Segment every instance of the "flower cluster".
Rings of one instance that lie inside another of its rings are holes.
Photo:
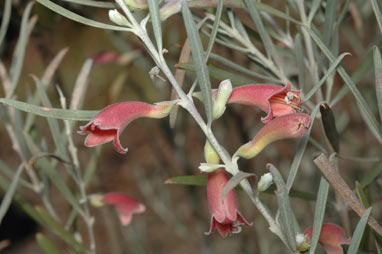
[[[214,102],[213,113],[215,119],[221,117],[225,110],[225,106],[233,103],[254,106],[264,111],[267,115],[261,119],[265,125],[251,141],[241,146],[233,156],[249,159],[255,157],[265,146],[277,140],[289,138],[300,138],[305,134],[311,123],[310,116],[300,111],[304,110],[301,105],[300,92],[291,90],[290,83],[283,87],[278,85],[252,84],[233,88],[229,80],[224,80],[216,91],[212,93]],[[177,102],[170,101],[151,104],[140,102],[124,102],[111,105],[100,111],[93,120],[80,128],[79,134],[86,135],[85,146],[92,147],[112,141],[116,150],[120,153],[126,153],[127,149],[122,146],[119,138],[123,130],[134,120],[141,117],[156,118],[163,118],[169,115],[171,108]],[[223,237],[240,232],[242,225],[247,226],[251,225],[240,214],[234,188],[222,199],[222,192],[229,179],[223,168],[215,165],[219,163],[219,157],[208,141],[205,147],[206,165],[212,165],[208,178],[207,185],[207,192],[209,208],[212,215],[210,229],[206,234],[211,234],[216,228]],[[116,205],[120,215],[122,223],[126,225],[130,223],[132,212],[144,212],[144,206],[135,201],[115,194],[103,196],[103,203]],[[268,188],[270,181],[267,182],[263,189]]]

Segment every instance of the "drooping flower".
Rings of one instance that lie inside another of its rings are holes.
[[[138,118],[144,117],[151,118],[164,118],[168,115],[175,102],[169,102],[162,102],[154,104],[150,104],[142,102],[124,102],[111,105],[105,108],[98,113],[93,120],[84,126],[79,127],[81,129],[78,133],[82,135],[87,135],[84,143],[86,146],[91,147],[103,144],[112,141],[116,150],[120,153],[125,153],[129,150],[120,144],[119,136],[129,123]]]
[[[266,123],[273,119],[273,117],[277,117],[293,113],[302,111],[303,107],[301,106],[302,102],[300,98],[300,91],[292,91],[289,82],[284,87],[279,85],[267,84],[252,84],[236,87],[232,91],[232,92],[226,104],[234,103],[246,105],[255,106],[267,113],[266,117],[262,117],[262,121]],[[213,99],[215,100],[219,90],[214,90],[212,93]],[[195,98],[202,99],[201,93],[194,93]]]
[[[101,207],[105,205],[105,204],[110,205],[114,205],[119,215],[121,223],[125,226],[129,225],[132,219],[132,214],[139,214],[145,212],[145,206],[134,199],[122,194],[116,193],[108,193],[103,195],[95,194],[90,196],[90,201],[93,206],[97,207]]]
[[[300,138],[305,134],[309,127],[311,123],[311,119],[309,115],[304,113],[294,113],[278,117],[268,122],[257,134],[253,139],[253,140],[241,146],[236,153],[235,156],[244,157],[242,158],[250,159],[254,157],[259,153],[269,144],[273,142],[281,139],[296,138]]]
[[[105,51],[96,54],[92,57],[94,65],[99,66],[112,62],[117,62],[120,56],[116,53],[112,51]]]
[[[211,173],[208,174],[207,187],[207,192],[209,209],[211,214],[210,230],[204,234],[208,235],[215,231],[216,228],[223,237],[228,237],[226,236],[236,233],[240,233],[242,225],[247,226],[252,225],[246,221],[243,217],[239,211],[238,204],[236,197],[235,190],[231,190],[223,200],[222,197],[222,192],[226,184],[229,180],[224,170],[220,168]]]
[[[326,250],[327,254],[343,254],[343,251],[341,245],[344,244],[350,244],[351,242],[351,238],[347,238],[343,229],[343,228],[335,224],[327,223],[328,224],[324,224],[323,223],[318,242],[321,246]],[[313,229],[314,228],[310,227],[303,233],[307,236],[308,241],[310,242],[312,237]]]

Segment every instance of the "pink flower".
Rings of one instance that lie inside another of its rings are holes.
[[[112,62],[117,62],[120,56],[116,53],[111,51],[105,51],[96,54],[92,57],[94,64],[94,65],[99,66]]]
[[[343,251],[341,245],[344,244],[350,244],[351,242],[351,238],[347,238],[343,229],[339,226],[335,224],[333,224],[327,223],[329,224],[324,224],[323,223],[318,242],[321,246],[326,250],[327,254],[343,254]],[[303,233],[307,236],[309,242],[310,242],[312,237],[313,229],[314,228],[310,227]]]
[[[293,113],[302,109],[301,104],[302,102],[299,97],[301,91],[291,91],[289,82],[287,85],[283,87],[278,85],[266,84],[253,84],[241,86],[234,88],[228,100],[227,104],[234,103],[246,105],[255,106],[267,113],[267,116],[263,117],[262,120],[264,123],[269,122],[272,118],[284,115]],[[215,98],[217,94],[217,89],[213,93],[213,97]]]
[[[243,218],[238,209],[238,203],[236,197],[235,191],[231,190],[227,195],[223,201],[222,198],[222,192],[225,186],[229,179],[223,169],[218,169],[213,172],[208,174],[207,188],[208,202],[210,213],[212,214],[209,232],[206,232],[207,235],[211,234],[217,228],[220,234],[225,237],[234,233],[239,233],[241,230],[241,225],[247,226],[251,225]]]
[[[116,193],[108,193],[103,195],[95,194],[90,196],[90,200],[92,205],[96,207],[101,207],[106,204],[115,206],[118,212],[121,223],[125,226],[129,225],[132,219],[132,214],[139,214],[145,212],[145,206],[134,199],[131,198],[122,194]]]
[[[284,115],[276,118],[268,122],[256,135],[253,140],[241,146],[236,153],[235,156],[244,157],[242,158],[250,159],[254,157],[259,153],[269,144],[275,141],[283,139],[292,138],[299,138],[303,136],[306,132],[311,124],[311,120],[309,115],[304,113],[294,113],[292,114]]]
[[[87,147],[91,147],[103,144],[112,141],[116,150],[120,153],[126,153],[129,149],[121,147],[119,136],[129,123],[138,118],[144,117],[153,118],[163,118],[168,115],[174,103],[172,102],[163,102],[155,104],[149,104],[142,102],[124,102],[120,103],[114,104],[105,108],[98,113],[95,118],[86,125],[79,128],[81,129],[78,133],[82,135],[87,135],[84,143]]]

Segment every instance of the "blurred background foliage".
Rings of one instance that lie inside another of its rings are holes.
[[[203,160],[203,148],[205,137],[191,117],[180,110],[175,127],[171,129],[167,120],[140,120],[130,124],[121,137],[121,142],[130,148],[126,155],[117,154],[110,143],[96,149],[90,149],[83,146],[83,138],[74,132],[73,136],[83,170],[93,163],[96,168],[88,192],[120,192],[136,198],[146,205],[147,211],[142,215],[135,216],[132,224],[122,228],[113,209],[90,209],[96,220],[95,229],[98,253],[284,253],[280,242],[267,228],[266,222],[242,193],[238,192],[242,214],[255,225],[245,229],[239,234],[223,240],[216,232],[209,236],[203,234],[209,229],[210,215],[208,211],[205,187],[198,186],[164,185],[168,178],[184,175],[201,175],[198,166]],[[93,63],[88,80],[88,88],[84,96],[83,109],[98,110],[114,102],[138,100],[152,103],[170,99],[171,86],[157,78],[150,79],[149,71],[153,66],[153,62],[138,39],[133,34],[97,29],[77,23],[59,15],[35,2],[31,13],[39,17],[29,39],[16,92],[18,101],[29,101],[36,88],[30,73],[40,78],[52,60],[64,47],[68,50],[47,88],[47,93],[54,107],[61,108],[56,85],[60,87],[69,104],[76,80],[84,62],[102,52],[111,51],[128,59],[122,63],[114,62],[98,65]],[[370,183],[363,187],[369,201],[373,206],[373,214],[377,219],[382,217],[381,190],[382,181],[381,142],[368,130],[352,94],[348,93],[332,107],[340,139],[339,169],[342,176],[352,188],[372,170],[377,173]],[[373,45],[380,45],[381,37],[370,1],[358,0],[349,1],[338,0],[334,15],[337,19],[344,10],[344,17],[337,30],[333,32],[332,50],[338,47],[337,53],[351,52],[340,63],[350,75],[358,73],[357,86],[373,112],[378,115],[372,52]],[[292,198],[292,205],[302,230],[313,224],[315,199],[321,174],[312,161],[322,150],[331,151],[320,122],[316,121],[293,188],[306,194],[303,198]],[[214,126],[215,134],[231,155],[239,146],[249,140],[261,127],[259,119],[263,114],[253,108],[235,105],[227,108],[226,114]],[[21,232],[15,233],[17,237],[7,235],[6,221],[14,223],[22,219],[12,219],[13,214],[24,214],[17,198],[0,228],[1,243],[7,246],[3,253],[42,253],[34,235],[40,231],[65,253],[69,246],[62,239],[41,226],[31,225],[28,235],[20,239]],[[286,177],[296,151],[298,142],[289,140],[277,142],[266,148],[256,159],[240,162],[240,169],[261,176],[266,170],[266,163],[273,163]],[[169,66],[175,70],[186,36],[182,16],[178,14],[163,22],[163,33],[164,45],[168,52],[165,56]],[[6,68],[10,68],[20,30],[22,16],[29,1],[13,0],[9,28],[0,49],[0,58]],[[273,38],[284,63],[283,70],[287,77],[298,87],[304,84],[303,93],[307,93],[314,84],[307,67],[302,68],[304,80],[300,80],[299,67],[290,55],[295,53],[281,41]],[[359,217],[347,207],[340,207],[331,189],[324,221],[341,224],[348,235],[352,234]],[[215,89],[221,80],[230,77],[237,79],[233,84],[258,83],[270,82],[233,69],[212,58],[208,63],[222,71],[213,76],[212,84]],[[0,153],[1,165],[15,171],[20,164],[20,157],[14,150],[4,125],[0,123]],[[27,134],[47,151],[54,151],[55,147],[46,118],[37,117]],[[214,54],[226,58],[248,70],[258,73],[261,66],[245,54],[216,43],[213,49]],[[65,1],[56,1],[59,5],[88,18],[109,23],[106,9],[79,5]],[[240,8],[232,8],[233,13],[241,20],[256,46],[265,51],[248,13]],[[70,214],[71,208],[56,188],[51,186],[49,196],[60,217],[65,218]],[[261,1],[289,15],[295,19],[300,20],[290,1]],[[314,18],[314,24],[319,31],[324,31],[328,1],[322,1]],[[39,196],[22,187],[16,193],[33,206],[40,204]],[[289,27],[292,38],[301,32],[299,26],[273,16],[279,28]],[[339,75],[332,75],[331,101],[345,85]],[[328,61],[318,48],[314,46],[318,68],[322,74],[328,67]],[[74,184],[61,163],[53,168],[72,189]],[[277,201],[274,195],[265,193],[260,197],[275,212]],[[361,250],[375,252],[372,240],[364,239]],[[216,13],[214,8],[195,9],[196,16],[202,17],[206,13]],[[80,221],[73,224],[74,231],[84,231],[84,225]],[[185,88],[192,84],[192,71],[186,74]],[[267,31],[275,31],[274,26],[265,20]],[[11,224],[10,228],[26,228],[27,223],[21,225]],[[146,11],[137,11],[135,15],[144,18]],[[308,10],[314,2],[306,0],[305,4]],[[202,36],[204,46],[208,44],[208,36]],[[5,1],[0,1],[0,10],[5,9]],[[0,97],[5,97],[4,89],[0,89]],[[223,20],[227,20],[227,13],[223,11]],[[76,122],[74,130],[83,124]],[[201,112],[204,107],[197,101]],[[59,120],[59,126],[63,129],[63,123]],[[312,98],[314,104],[320,102]]]

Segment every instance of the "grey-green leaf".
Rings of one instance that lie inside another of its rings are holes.
[[[374,62],[375,78],[376,94],[380,119],[382,122],[382,61],[380,52],[377,46],[375,46],[373,50]]]
[[[15,100],[0,98],[0,103],[7,105],[22,111],[38,115],[43,117],[61,119],[65,120],[84,121],[88,121],[92,119],[99,112],[95,110],[68,110],[53,108],[42,107]]]
[[[204,52],[199,34],[198,34],[194,20],[185,0],[182,0],[182,11],[183,17],[187,32],[190,44],[193,59],[196,66],[195,67],[199,85],[204,99],[204,105],[209,125],[212,121],[212,95],[210,79],[204,56]]]
[[[347,254],[357,254],[358,252],[359,246],[361,242],[365,228],[367,224],[371,211],[372,208],[370,207],[364,212],[360,220],[357,225],[352,237],[352,240],[348,250]]]
[[[55,12],[67,18],[80,23],[90,26],[98,28],[111,30],[122,31],[130,31],[130,29],[113,25],[107,24],[93,20],[84,17],[66,9],[58,5],[51,1],[47,0],[36,0],[36,1]]]
[[[311,245],[309,252],[310,254],[314,254],[316,249],[320,234],[324,217],[327,200],[329,189],[330,184],[328,182],[324,177],[321,177],[318,193],[316,203],[314,215],[313,230]]]
[[[158,0],[148,0],[147,2],[149,6],[149,10],[151,18],[155,39],[157,43],[158,52],[161,54],[162,54],[163,45],[162,42],[162,34],[161,21],[159,11],[159,5]]]

